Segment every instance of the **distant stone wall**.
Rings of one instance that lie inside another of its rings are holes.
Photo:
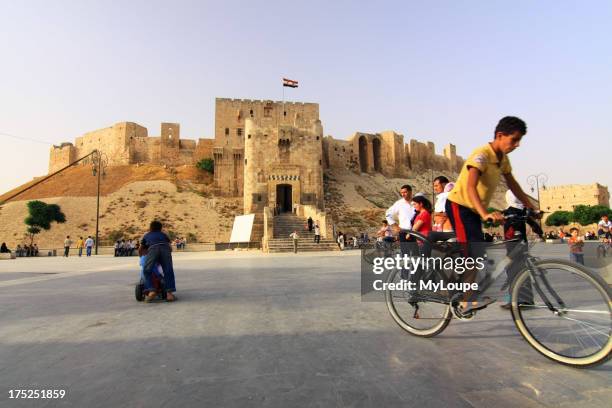
[[[185,140],[180,140],[180,125],[176,123],[161,123],[161,137],[149,137],[147,129],[133,122],[122,122],[109,127],[90,132],[76,138],[75,143],[63,143],[59,146],[53,146],[50,151],[49,172],[53,172],[90,153],[94,150],[102,150],[110,166],[143,163],[147,163],[174,166],[189,164],[194,164],[201,158],[212,158],[213,139]],[[89,159],[82,163],[87,164]]]
[[[50,150],[49,173],[52,173],[59,170],[74,161],[76,152],[72,143],[63,143],[58,146],[52,146]]]
[[[410,169],[415,170],[432,169],[440,171],[446,171],[459,172],[464,162],[463,158],[456,155],[456,147],[451,144],[446,145],[443,151],[443,155],[436,154],[434,143],[430,142],[423,143],[416,140],[411,140],[405,147],[406,160]]]
[[[343,168],[364,173],[373,173],[378,172],[389,177],[399,177],[427,169],[443,172],[459,172],[464,162],[463,158],[457,155],[455,145],[449,144],[444,147],[443,155],[436,154],[435,145],[431,142],[424,143],[416,140],[410,140],[408,144],[404,144],[404,136],[393,131],[385,131],[378,133],[370,133],[356,132],[346,140],[337,140],[330,136],[325,137],[323,143],[324,164],[325,168]]]
[[[194,163],[196,163],[203,159],[208,158],[213,158],[213,153],[214,139],[198,139],[198,141],[194,151]]]
[[[331,136],[326,136],[323,141],[324,168],[345,168],[353,170],[359,170],[359,159],[357,155],[355,155],[353,145],[349,140],[339,140],[335,139]]]
[[[540,188],[539,192],[540,202],[540,209],[546,212],[544,220],[547,216],[556,211],[572,211],[576,205],[599,205],[610,206],[610,195],[607,187],[597,183],[582,185],[577,184],[556,186],[546,186],[546,188]]]

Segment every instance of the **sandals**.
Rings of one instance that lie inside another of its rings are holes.
[[[464,301],[460,302],[461,312],[465,314],[486,308],[489,305],[495,302],[496,300],[495,298],[487,297],[486,296],[479,299],[479,301]]]
[[[158,293],[156,292],[151,291],[150,293],[145,296],[144,301],[146,303],[150,303],[154,301],[158,298]],[[171,292],[167,292],[166,295],[166,302],[173,302],[177,300],[177,296],[175,295]]]

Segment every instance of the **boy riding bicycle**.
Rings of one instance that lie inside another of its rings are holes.
[[[513,176],[508,154],[515,150],[520,144],[522,138],[527,132],[526,123],[517,117],[508,116],[501,119],[495,128],[493,141],[475,149],[465,162],[453,190],[449,193],[446,205],[446,212],[455,231],[458,243],[469,244],[480,243],[484,241],[482,229],[482,220],[489,220],[495,222],[504,222],[504,216],[498,211],[488,212],[487,208],[500,181],[503,176],[509,188],[519,201],[527,208],[534,209],[533,205]],[[474,258],[482,255],[480,251],[481,245],[476,244],[467,249],[467,255]],[[469,303],[465,297],[461,308],[466,312],[471,309],[483,307],[475,301]],[[476,276],[476,271],[464,272],[464,281],[472,283]],[[493,300],[484,300],[488,304]]]

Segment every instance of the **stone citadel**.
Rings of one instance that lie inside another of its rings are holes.
[[[540,208],[545,212],[543,222],[545,222],[546,218],[552,213],[556,211],[573,211],[577,205],[586,205],[593,206],[600,205],[609,207],[610,203],[610,195],[607,186],[596,183],[581,185],[576,184],[555,186],[548,186],[539,190]]]
[[[445,172],[459,172],[464,160],[457,155],[455,145],[449,144],[443,148],[443,155],[436,154],[434,143],[412,140],[405,144],[404,136],[393,131],[374,133],[356,132],[346,140],[339,140],[329,136],[323,136],[323,128],[319,116],[319,105],[315,103],[284,102],[261,100],[216,98],[214,139],[181,139],[179,123],[162,123],[160,136],[150,137],[146,128],[132,122],[121,122],[110,127],[90,132],[76,139],[74,143],[63,143],[50,149],[49,173],[59,169],[97,149],[105,152],[110,166],[147,163],[171,166],[192,165],[205,158],[214,158],[214,180],[216,194],[244,198],[244,213],[259,213],[266,207],[278,207],[289,212],[295,204],[323,210],[323,170],[341,168],[364,173],[379,173],[391,177],[405,177],[420,170],[429,169]]]

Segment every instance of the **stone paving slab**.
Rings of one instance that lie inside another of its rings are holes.
[[[82,258],[26,259],[0,264],[0,406],[97,407],[135,406],[290,407],[374,407],[487,407],[491,406],[562,407],[570,406],[607,407],[612,399],[612,364],[581,371],[552,363],[532,349],[517,332],[508,312],[493,306],[467,322],[452,321],[446,331],[434,339],[415,338],[400,329],[391,319],[383,303],[360,302],[359,252],[267,255],[255,252],[177,253],[175,260],[179,302],[147,304],[135,302],[132,286],[138,277],[137,258],[92,257]],[[56,401],[8,400],[9,388],[66,388],[67,397]]]

